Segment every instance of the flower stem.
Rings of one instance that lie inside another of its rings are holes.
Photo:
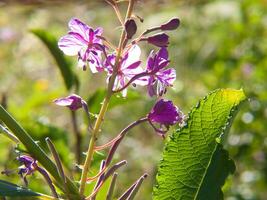
[[[81,162],[81,145],[82,137],[79,129],[77,123],[77,118],[76,113],[75,111],[71,111],[71,120],[73,128],[74,136],[75,134],[75,149],[76,161],[79,165]]]
[[[105,114],[107,110],[109,103],[110,100],[113,94],[112,90],[120,64],[120,59],[123,49],[123,45],[126,35],[126,33],[124,29],[123,31],[120,38],[119,47],[117,53],[114,69],[109,82],[107,92],[101,108],[92,133],[89,145],[87,152],[87,154],[83,168],[83,169],[80,182],[80,186],[79,191],[81,196],[85,195],[84,194],[85,186],[87,178],[87,175],[90,169],[91,162],[93,157],[95,143],[98,137],[99,130],[104,119]],[[127,11],[125,19],[126,20],[131,16],[133,9],[134,1],[136,0],[129,0],[128,10]]]

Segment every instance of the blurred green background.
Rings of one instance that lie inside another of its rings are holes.
[[[198,0],[165,0],[145,1],[139,0],[135,8],[135,14],[144,18],[144,23],[138,23],[139,34],[148,27],[160,24],[175,16],[180,18],[181,24],[178,30],[170,33],[170,52],[171,66],[177,69],[177,79],[173,88],[168,91],[167,98],[171,99],[186,113],[208,92],[218,88],[243,88],[249,98],[249,102],[242,108],[235,121],[225,144],[236,164],[237,169],[235,174],[228,179],[224,187],[225,199],[230,200],[267,200],[267,82],[267,0],[222,0],[218,1]],[[103,1],[41,1],[35,0],[11,1],[0,1],[0,92],[1,102],[43,147],[45,137],[50,136],[59,150],[65,166],[75,171],[74,141],[70,115],[67,109],[57,107],[51,102],[56,98],[70,94],[65,88],[63,80],[54,60],[43,43],[28,30],[39,28],[44,29],[58,38],[65,35],[68,29],[67,24],[70,18],[76,17],[93,27],[102,26],[104,30],[104,35],[117,44],[120,31],[119,23],[114,14],[112,8]],[[119,177],[116,191],[118,196],[134,181],[145,172],[150,174],[141,190],[137,199],[151,199],[151,193],[156,171],[156,166],[161,156],[163,142],[148,125],[142,125],[132,131],[120,147],[116,157],[117,161],[124,159],[128,161],[128,165],[119,171]],[[138,88],[136,93],[132,88],[128,100],[121,100],[124,105],[114,107],[108,112],[98,144],[103,144],[113,137],[128,124],[147,113],[155,101],[146,96],[144,88]],[[19,184],[23,184],[16,174],[17,163],[15,150],[16,146],[0,134],[0,170],[11,170],[10,178],[2,174],[0,179],[6,179]],[[89,70],[84,72],[76,67],[76,56],[70,59],[73,64],[73,70],[79,78],[81,86],[80,95],[87,100],[99,89],[106,85],[105,74],[92,74]],[[78,124],[83,136],[82,149],[86,150],[89,136],[86,132],[86,125],[83,114],[79,110],[78,115]],[[47,186],[40,187],[41,179],[37,174],[29,178],[31,188],[41,192],[48,192]],[[144,63],[149,52],[153,47],[142,45]],[[96,111],[99,103],[97,100],[92,106]],[[122,3],[121,8],[124,13],[126,4]],[[94,166],[96,172],[98,165],[97,161]],[[78,180],[79,176],[71,172]],[[102,159],[100,155],[95,160]]]

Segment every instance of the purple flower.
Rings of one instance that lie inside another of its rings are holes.
[[[73,94],[64,98],[61,98],[54,100],[55,103],[60,106],[64,106],[68,107],[72,110],[74,111],[78,109],[86,106],[87,108],[87,105],[85,101],[79,96],[75,94]]]
[[[79,19],[74,18],[70,20],[69,25],[70,30],[67,35],[66,35],[61,38],[60,39],[58,43],[59,48],[67,55],[72,56],[78,55],[79,65],[83,67],[84,71],[86,68],[86,64],[88,63],[91,70],[94,73],[101,71],[103,71],[103,68],[101,62],[101,53],[100,49],[95,46],[100,45],[102,45],[102,41],[96,36],[101,36],[103,30],[102,28],[98,28],[94,30],[90,27],[79,20]]]
[[[156,131],[158,133],[163,136],[168,130],[170,128],[168,127],[177,123],[182,124],[184,120],[184,114],[180,111],[178,107],[175,106],[172,102],[172,101],[161,99],[154,105],[154,106],[150,112],[147,117],[149,121],[152,126]],[[157,124],[161,127],[159,128],[158,128],[153,124],[155,123]]]
[[[176,78],[176,72],[174,68],[165,69],[166,67],[169,63],[168,56],[168,52],[166,48],[162,48],[156,53],[153,52],[155,51],[151,51],[147,63],[147,69],[145,70],[151,74],[148,78],[148,84],[147,82],[148,88],[148,92],[150,96],[157,95],[161,96],[166,91],[166,87],[168,86],[172,86],[172,85]]]
[[[130,79],[136,75],[141,73],[145,71],[140,66],[141,62],[140,59],[141,51],[139,47],[140,46],[134,45],[123,55],[120,64],[114,85],[114,90],[116,90],[122,88]],[[108,76],[110,77],[113,71],[113,69],[111,65],[110,64],[114,65],[115,63],[115,55],[109,55],[105,63],[107,71],[108,71]],[[138,79],[133,82],[133,83],[139,85],[146,85],[147,81],[144,79]],[[126,96],[128,90],[124,89],[123,92],[123,96]]]
[[[37,170],[38,170],[38,168],[37,161],[31,157],[26,155],[21,156],[17,157],[17,159],[20,163],[24,164],[23,165],[19,167],[19,171],[18,174],[20,174],[24,181],[27,186],[28,183],[26,177],[28,175],[34,174],[32,173]]]

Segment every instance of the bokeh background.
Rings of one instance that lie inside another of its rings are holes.
[[[212,1],[204,0],[162,0],[148,1],[139,0],[135,8],[135,14],[144,18],[144,23],[138,23],[139,34],[146,28],[163,23],[173,16],[180,17],[181,25],[178,30],[170,33],[170,45],[169,49],[171,62],[170,66],[175,67],[177,71],[177,79],[173,88],[169,90],[166,98],[172,99],[185,113],[201,98],[211,91],[218,88],[243,88],[249,98],[249,102],[243,106],[235,121],[225,144],[236,164],[237,172],[228,179],[224,187],[225,199],[230,200],[267,200],[267,82],[267,0],[216,0]],[[63,80],[54,60],[45,46],[30,30],[38,28],[44,29],[59,38],[66,33],[68,29],[67,24],[71,17],[76,17],[93,27],[102,26],[104,30],[104,35],[117,44],[121,28],[115,16],[111,7],[101,0],[75,1],[53,1],[23,0],[17,1],[8,0],[0,2],[0,92],[1,102],[40,144],[44,146],[44,138],[50,136],[59,150],[64,164],[78,180],[75,163],[73,131],[70,114],[67,109],[57,107],[52,103],[53,99],[70,94],[65,88]],[[144,184],[137,199],[151,199],[152,186],[155,180],[156,166],[160,159],[164,141],[154,133],[148,125],[143,125],[131,131],[119,150],[115,160],[127,159],[127,166],[120,170],[116,193],[117,197],[135,180],[144,172],[150,173],[149,177]],[[152,106],[155,99],[150,99],[142,88],[131,89],[129,98],[121,101],[123,105],[114,106],[108,113],[99,140],[99,144],[103,144],[113,137],[129,123],[146,114]],[[8,170],[10,176],[0,175],[0,179],[6,179],[18,184],[24,185],[17,174],[18,161],[16,161],[17,151],[23,151],[23,147],[18,147],[0,134],[0,171]],[[87,100],[94,95],[96,91],[106,86],[106,79],[104,74],[93,74],[89,71],[84,72],[76,67],[76,58],[72,58],[73,69],[79,78],[81,84],[80,95]],[[82,148],[85,152],[89,139],[83,114],[79,110],[78,119],[78,126],[83,136]],[[36,174],[29,178],[29,187],[40,192],[48,192],[47,188],[40,177]],[[147,55],[152,48],[146,45],[142,45],[144,64]],[[101,154],[94,164],[95,173]],[[94,103],[94,110],[98,109],[99,100]],[[125,12],[126,4],[122,3],[120,9]]]

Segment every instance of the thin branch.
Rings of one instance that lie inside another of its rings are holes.
[[[81,162],[81,145],[82,137],[79,129],[77,123],[77,118],[76,113],[75,111],[71,111],[71,119],[73,130],[73,132],[75,136],[75,149],[76,161],[79,165]]]
[[[128,132],[129,130],[143,122],[147,121],[149,119],[146,117],[144,118],[142,118],[134,122],[129,125],[124,129],[121,131],[118,138],[119,138],[113,145],[110,150],[107,157],[106,161],[106,165],[109,165],[111,162],[114,154],[118,147],[120,143],[124,137]]]
[[[115,143],[113,142],[116,142],[119,138],[120,136],[119,135],[117,136],[110,141],[106,143],[103,145],[99,146],[95,146],[94,150],[97,151],[102,150],[108,147],[109,147]]]
[[[92,181],[104,174],[107,168],[105,165],[104,167],[101,171],[100,170],[98,174],[92,177],[87,178],[87,182],[90,181]]]
[[[120,24],[123,25],[124,24],[123,21],[121,14],[118,7],[117,2],[116,2],[112,0],[106,0],[107,3],[111,5],[115,12],[119,21],[120,21]]]

